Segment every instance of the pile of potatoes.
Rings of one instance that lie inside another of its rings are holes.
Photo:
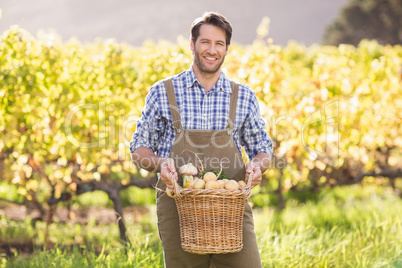
[[[242,189],[246,187],[246,183],[243,181],[230,180],[226,179],[218,180],[216,175],[212,172],[208,172],[206,173],[205,173],[202,179],[198,178],[196,178],[190,181],[187,188],[192,189],[216,189],[237,190]]]
[[[183,187],[190,189],[217,189],[236,190],[243,189],[247,184],[243,181],[238,181],[225,179],[219,180],[216,174],[210,171],[205,173],[202,178],[197,177],[198,172],[196,167],[190,163],[180,167],[179,174],[183,176]]]

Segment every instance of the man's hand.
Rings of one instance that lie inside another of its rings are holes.
[[[262,179],[262,175],[269,167],[271,162],[271,158],[267,153],[263,152],[261,152],[256,155],[251,161],[247,163],[246,168],[246,183],[248,182],[249,176],[252,171],[254,172],[253,175],[251,185],[252,189],[253,188],[258,185],[259,185]]]
[[[160,171],[161,177],[161,181],[166,184],[167,188],[172,189],[173,189],[173,184],[172,182],[170,173],[172,173],[177,183],[178,177],[174,164],[174,160],[170,158],[163,158],[165,159],[161,160],[160,167],[161,173]]]
[[[138,147],[132,154],[132,161],[137,167],[142,168],[146,170],[151,172],[160,173],[162,182],[164,182],[168,188],[172,189],[173,187],[172,181],[170,177],[170,173],[173,173],[174,177],[177,182],[178,176],[175,167],[173,159],[169,158],[163,158],[156,156],[152,150],[146,147]]]
[[[253,188],[258,185],[259,185],[262,179],[262,175],[261,170],[259,166],[252,162],[248,162],[246,166],[246,183],[248,183],[248,179],[252,179],[251,186],[251,188]],[[253,177],[251,178],[249,177],[252,170],[253,172]]]

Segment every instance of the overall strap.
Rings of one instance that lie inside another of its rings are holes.
[[[176,132],[176,133],[180,133],[182,129],[181,121],[178,107],[175,95],[173,83],[171,79],[167,79],[163,81],[163,82],[165,86],[167,94],[169,105],[173,123],[173,126]]]
[[[231,81],[231,85],[232,93],[230,97],[230,108],[229,113],[228,124],[227,128],[231,131],[233,130],[234,126],[235,119],[236,115],[236,111],[238,95],[239,88],[239,84],[233,81]]]

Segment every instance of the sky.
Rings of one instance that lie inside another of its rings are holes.
[[[64,42],[74,37],[83,42],[92,42],[97,38],[106,39],[113,38],[120,42],[124,42],[139,47],[144,41],[149,40],[157,41],[162,39],[174,42],[179,35],[188,38],[191,24],[194,19],[200,16],[206,11],[217,11],[226,16],[231,23],[234,31],[232,41],[241,44],[251,44],[257,35],[256,29],[264,17],[270,17],[270,29],[268,37],[273,39],[274,44],[285,46],[291,40],[308,45],[321,44],[326,28],[338,15],[341,8],[349,1],[347,0],[206,0],[197,2],[186,0],[96,0],[0,0],[0,7],[2,14],[0,21],[0,30],[1,34],[13,25],[17,25],[35,35],[41,30],[57,33]]]

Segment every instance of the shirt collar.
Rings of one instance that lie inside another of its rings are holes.
[[[230,81],[226,76],[224,72],[221,69],[221,73],[219,78],[217,82],[212,89],[214,91],[222,91],[231,94],[232,92]],[[196,83],[200,84],[197,79],[193,70],[193,65],[191,65],[191,67],[187,70],[186,77],[186,88],[193,88],[195,83]]]

